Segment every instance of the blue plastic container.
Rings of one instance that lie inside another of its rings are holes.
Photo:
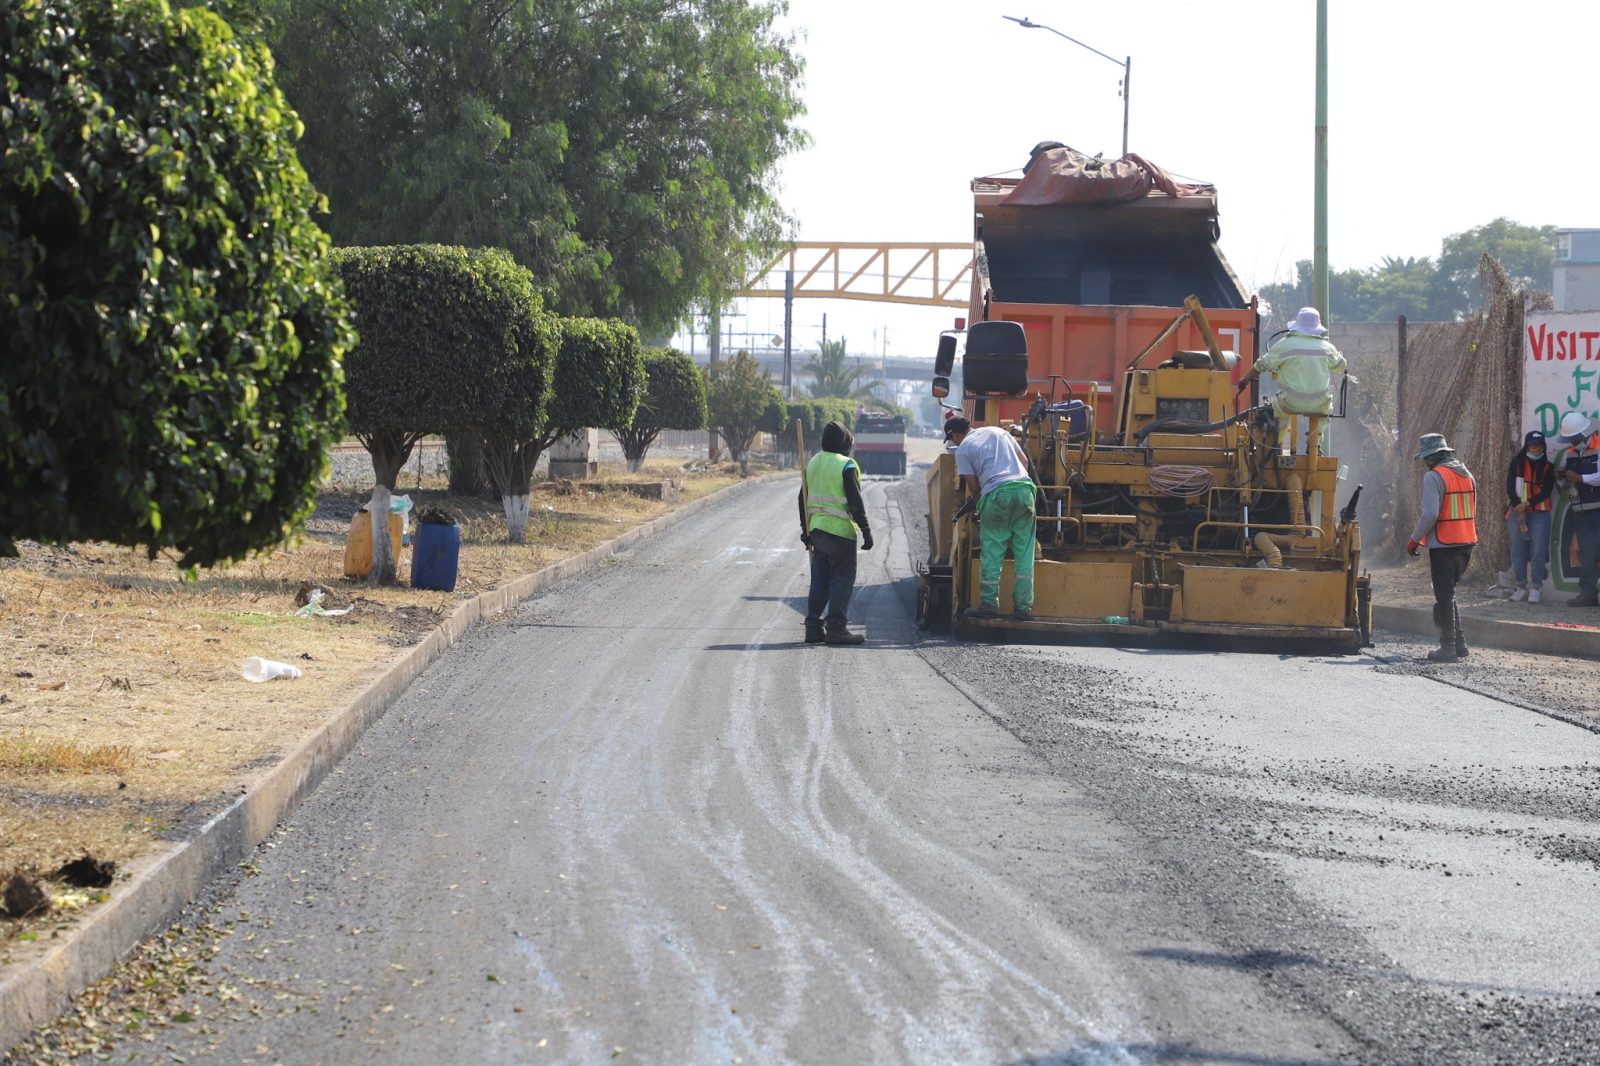
[[[411,584],[413,588],[453,592],[456,584],[460,550],[460,528],[458,524],[419,523],[412,551]]]

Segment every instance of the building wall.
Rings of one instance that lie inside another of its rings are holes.
[[[1552,293],[1556,311],[1575,311],[1600,309],[1600,263],[1558,262],[1554,270]]]
[[[1329,340],[1349,359],[1359,356],[1376,355],[1394,359],[1398,357],[1398,324],[1394,321],[1381,322],[1355,322],[1351,323],[1335,322],[1329,325]],[[1415,329],[1421,323],[1409,323],[1409,328]]]

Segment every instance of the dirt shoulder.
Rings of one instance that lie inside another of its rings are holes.
[[[439,481],[408,492],[416,507],[441,506],[462,526],[463,544],[457,589],[452,593],[370,586],[343,578],[345,534],[366,493],[325,491],[302,539],[251,560],[187,579],[172,560],[103,544],[23,545],[20,558],[0,560],[0,885],[16,873],[48,879],[64,864],[85,855],[125,865],[157,841],[183,839],[226,802],[243,774],[272,764],[337,710],[397,652],[421,640],[456,603],[602,543],[623,532],[740,480],[732,464],[710,470],[653,462],[638,476],[603,470],[605,482],[676,480],[676,500],[646,499],[620,489],[593,490],[547,482],[536,485],[526,545],[508,545],[498,502],[449,495]],[[73,891],[57,879],[42,882],[54,901],[50,911],[21,919],[0,917],[0,964],[9,941],[35,939],[102,894],[93,888]],[[307,581],[328,587],[332,606],[353,603],[351,613],[338,617],[300,617],[295,598]],[[259,685],[243,679],[240,665],[254,655],[298,666],[304,676]],[[399,560],[402,583],[409,579],[410,547]]]

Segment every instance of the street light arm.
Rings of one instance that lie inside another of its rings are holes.
[[[1119,60],[1088,45],[1050,26],[1034,22],[1028,17],[1017,18],[1012,16],[1002,16],[1002,18],[1016,23],[1023,28],[1039,28],[1044,29],[1074,43],[1120,67],[1125,67],[1125,60]]]

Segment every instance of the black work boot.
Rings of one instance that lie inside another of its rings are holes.
[[[829,645],[859,645],[865,643],[865,637],[850,631],[844,622],[827,624],[825,635],[825,643]]]
[[[1454,647],[1458,659],[1468,658],[1469,653],[1460,619],[1459,606],[1452,604],[1454,631]]]
[[[1436,607],[1435,616],[1438,621],[1439,647],[1427,652],[1427,660],[1434,662],[1456,662],[1460,658],[1456,650],[1456,630],[1452,611],[1441,611]]]
[[[822,643],[826,638],[822,619],[805,618],[805,643],[809,644]]]

